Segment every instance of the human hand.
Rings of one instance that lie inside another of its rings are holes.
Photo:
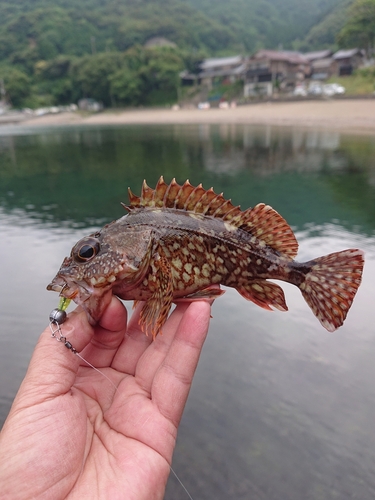
[[[106,377],[89,367],[76,355],[51,339],[49,327],[43,332],[33,354],[29,368],[0,435],[0,484],[1,498],[18,499],[46,499],[101,498],[137,500],[163,499],[179,424],[209,325],[210,305],[206,302],[179,303],[154,342],[141,331],[138,325],[140,306],[136,308],[128,324],[126,309],[115,296],[96,327],[89,326],[84,311],[72,312],[62,327],[63,333],[81,355],[101,371]]]

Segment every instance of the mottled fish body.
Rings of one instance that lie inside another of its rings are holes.
[[[59,292],[61,296],[72,299],[86,310],[90,323],[95,324],[101,316],[114,294],[125,300],[144,301],[140,322],[143,330],[156,336],[166,320],[173,301],[184,299],[216,298],[224,292],[216,285],[223,285],[235,288],[242,296],[267,309],[287,310],[283,289],[269,279],[282,280],[298,286],[311,309],[325,328],[331,332],[342,325],[360,284],[364,262],[362,250],[349,249],[302,263],[293,260],[298,251],[298,244],[290,227],[282,217],[269,206],[262,203],[243,211],[210,189],[206,190],[200,185],[194,188],[187,180],[182,186],[173,181],[167,185],[161,177],[154,190],[144,182],[140,198],[129,190],[130,202],[126,207],[128,214],[78,242],[64,261],[59,271],[47,288]]]

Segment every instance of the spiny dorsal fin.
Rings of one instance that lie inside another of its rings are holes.
[[[285,220],[274,210],[269,206],[261,203],[242,212],[239,206],[235,206],[221,194],[216,194],[212,188],[205,190],[200,183],[196,188],[187,179],[183,185],[179,185],[174,178],[168,185],[161,176],[154,189],[150,188],[144,180],[141,195],[141,197],[135,196],[129,188],[130,206],[122,205],[128,210],[147,207],[172,208],[198,213],[219,218],[238,228],[250,233],[255,237],[282,254],[291,258],[297,254],[298,244],[291,229]]]
[[[141,196],[141,202],[143,206],[155,206],[153,199],[154,195],[154,190],[148,186],[145,180],[143,182]]]

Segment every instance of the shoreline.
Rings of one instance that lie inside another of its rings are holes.
[[[296,126],[306,128],[319,128],[363,134],[375,134],[375,99],[357,99],[315,101],[271,102],[242,105],[235,108],[224,109],[212,108],[208,110],[188,109],[182,109],[176,110],[166,109],[111,110],[85,116],[76,112],[65,112],[38,117],[28,118],[10,126],[15,127],[40,127],[76,125],[99,125],[172,124],[242,124],[288,126]]]

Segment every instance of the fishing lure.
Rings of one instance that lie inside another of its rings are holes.
[[[61,325],[66,321],[67,317],[66,309],[67,309],[71,301],[71,300],[64,297],[60,297],[59,306],[51,311],[49,318],[49,325],[51,332],[51,336],[58,341],[63,343],[67,349],[69,349],[72,353],[76,355],[90,367],[103,376],[108,380],[117,392],[117,387],[110,378],[84,358],[76,349],[67,339],[62,332]]]

